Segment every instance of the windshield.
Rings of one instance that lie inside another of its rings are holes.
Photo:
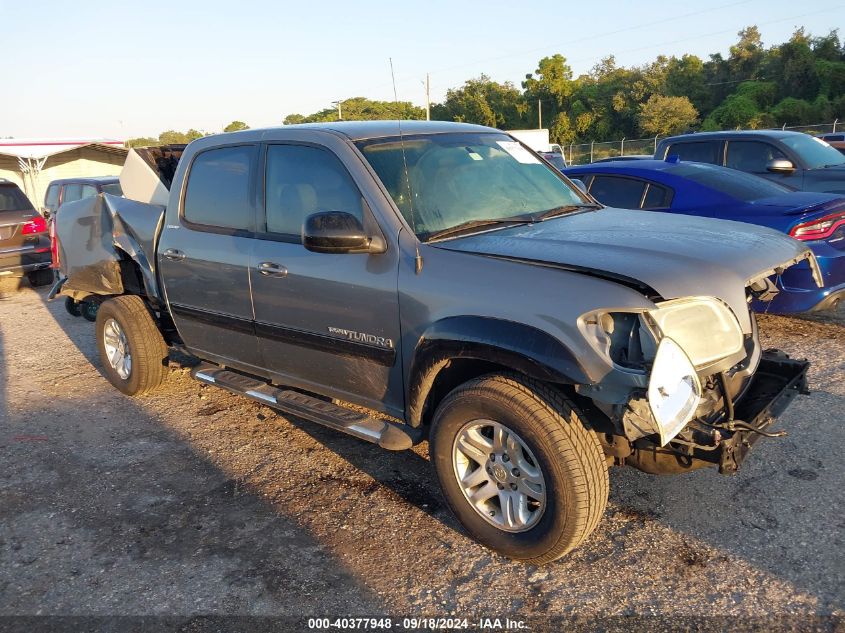
[[[101,185],[101,189],[103,193],[118,196],[122,196],[123,194],[121,187],[119,183],[113,183]]]
[[[588,204],[564,179],[521,145],[506,135],[492,133],[418,135],[368,140],[359,142],[358,146],[376,172],[405,218],[421,239],[449,228],[475,221],[496,220],[536,214],[568,206]]]
[[[0,187],[0,211],[12,211],[33,210],[33,206],[26,196],[20,190],[16,185],[4,185]]]
[[[704,186],[718,191],[738,200],[748,202],[781,195],[794,191],[789,188],[761,177],[745,173],[737,170],[704,164],[681,164],[669,171],[674,175],[687,178]]]
[[[823,140],[803,134],[780,138],[781,142],[788,146],[797,153],[808,169],[814,169],[837,165],[845,164],[845,157]]]

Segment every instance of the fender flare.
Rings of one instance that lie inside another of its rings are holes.
[[[407,397],[408,407],[408,421],[413,427],[421,424],[426,402],[439,373],[455,360],[462,359],[485,361],[502,365],[539,380],[562,384],[593,384],[572,351],[562,342],[547,332],[526,324],[491,317],[461,316],[447,318],[436,322],[420,337],[410,366]]]

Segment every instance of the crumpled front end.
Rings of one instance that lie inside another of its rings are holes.
[[[606,414],[615,426],[612,439],[607,439],[605,451],[619,461],[653,473],[677,473],[708,465],[717,465],[721,473],[735,473],[757,438],[782,435],[769,429],[797,393],[807,393],[806,373],[810,363],[790,359],[778,350],[761,350],[755,320],[750,310],[746,316],[753,327],[746,333],[732,307],[717,297],[686,297],[655,303],[655,309],[637,312],[595,312],[584,315],[578,324],[584,336],[615,368],[599,384],[578,387],[578,392],[592,399]],[[748,302],[772,297],[778,291],[767,282],[768,276],[806,259],[813,265],[812,255],[797,257],[771,270],[766,269],[749,281],[746,292]]]

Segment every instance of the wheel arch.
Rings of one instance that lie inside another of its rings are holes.
[[[441,400],[458,385],[484,374],[498,371],[516,372],[547,383],[566,385],[587,384],[591,382],[575,355],[565,344],[547,332],[529,325],[496,318],[468,316],[447,318],[433,324],[420,339],[415,349],[410,368],[407,395],[408,409],[407,418],[410,425],[416,427],[426,423]]]

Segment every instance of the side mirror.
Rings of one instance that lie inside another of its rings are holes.
[[[790,173],[795,170],[795,166],[790,160],[784,159],[774,159],[767,162],[766,167],[767,171],[775,173]]]
[[[387,249],[381,236],[371,238],[366,233],[360,221],[353,215],[349,213],[336,211],[329,211],[312,214],[306,218],[303,228],[302,238],[304,247],[311,251],[321,253],[378,253],[383,252]]]
[[[576,185],[576,187],[584,193],[588,193],[587,188],[585,184],[581,179],[573,178],[572,177],[571,182]]]

